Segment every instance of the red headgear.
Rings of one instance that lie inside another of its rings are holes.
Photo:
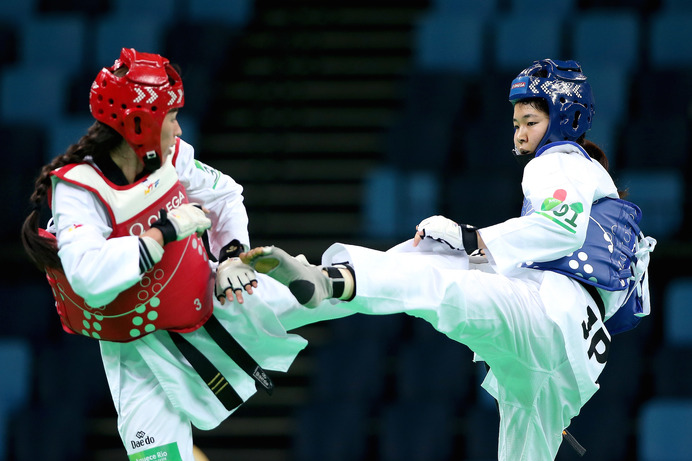
[[[91,86],[90,97],[90,109],[93,116],[99,121],[113,128],[125,139],[145,165],[158,169],[163,158],[160,145],[161,127],[166,114],[172,109],[182,107],[184,103],[183,85],[179,75],[166,58],[156,54],[137,52],[136,50],[123,48],[119,58],[112,67],[102,69]],[[121,68],[126,72],[119,76],[115,73]]]

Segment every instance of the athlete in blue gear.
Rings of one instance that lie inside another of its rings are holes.
[[[256,248],[240,256],[243,261],[288,286],[300,303],[318,310],[331,305],[334,297],[348,301],[340,305],[360,314],[407,314],[426,320],[441,333],[466,345],[490,367],[483,386],[497,401],[500,414],[498,460],[547,461],[555,458],[568,425],[599,387],[597,380],[606,365],[612,334],[633,327],[649,310],[646,268],[656,240],[644,236],[637,225],[642,215],[636,206],[619,198],[618,190],[607,171],[607,159],[599,147],[584,139],[595,113],[590,84],[576,61],[536,60],[512,82],[509,98],[513,105],[514,155],[525,165],[522,184],[525,201],[521,216],[479,230],[437,215],[421,221],[413,239],[384,252],[346,244],[333,244],[323,255],[321,267],[305,265],[276,247]]]

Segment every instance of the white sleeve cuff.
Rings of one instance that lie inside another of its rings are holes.
[[[145,273],[161,260],[164,252],[163,248],[157,241],[150,237],[143,236],[139,238],[139,247],[140,253],[139,264],[141,273]]]

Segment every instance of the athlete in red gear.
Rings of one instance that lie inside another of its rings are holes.
[[[35,207],[22,226],[23,243],[29,256],[47,275],[65,331],[100,340],[101,355],[118,416],[118,429],[130,460],[142,460],[165,451],[167,460],[194,460],[191,425],[206,430],[214,428],[260,388],[270,393],[273,385],[265,370],[286,371],[306,341],[299,336],[286,333],[285,325],[299,326],[311,320],[278,319],[302,308],[282,285],[268,283],[269,289],[244,299],[243,292],[251,293],[257,284],[254,270],[239,260],[238,255],[249,247],[248,222],[241,187],[232,178],[196,160],[192,146],[181,139],[182,131],[176,117],[185,100],[181,78],[166,58],[124,48],[113,66],[101,70],[91,87],[90,108],[96,121],[82,138],[43,168],[31,199]],[[39,229],[40,207],[48,199],[53,217],[46,229]],[[264,299],[282,307],[279,314]]]

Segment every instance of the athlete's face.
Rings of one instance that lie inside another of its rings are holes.
[[[161,129],[161,151],[164,158],[171,152],[175,145],[176,137],[182,135],[182,130],[177,120],[178,110],[174,109],[167,113],[164,119]]]
[[[514,144],[517,153],[522,155],[534,153],[538,145],[543,138],[548,128],[549,122],[549,117],[547,113],[536,108],[533,104],[518,102],[514,106],[513,124],[514,126]]]

